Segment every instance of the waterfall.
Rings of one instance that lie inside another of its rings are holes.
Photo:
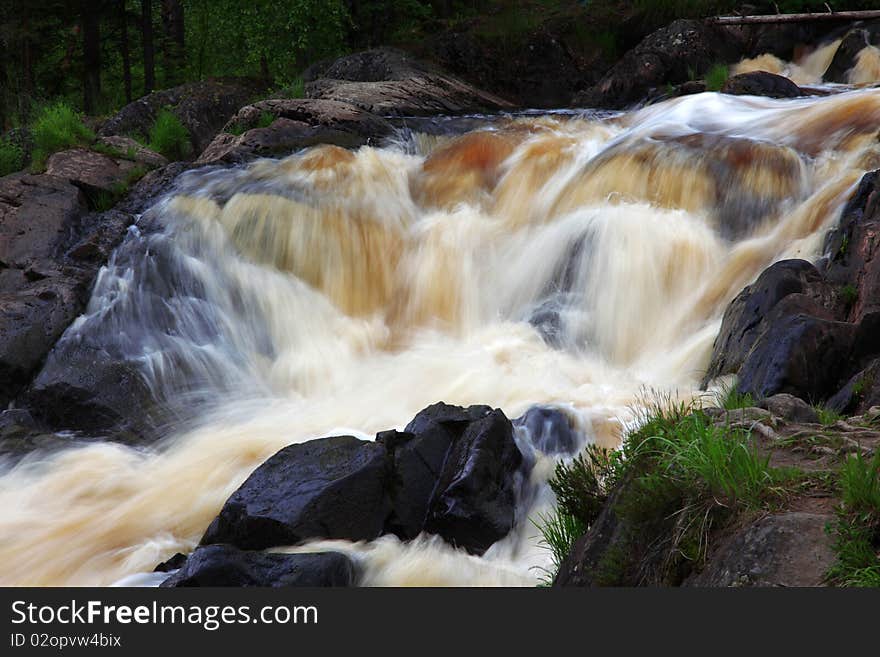
[[[825,97],[782,100],[698,93],[623,114],[564,113],[487,117],[467,133],[429,136],[403,131],[383,145],[351,151],[321,145],[280,160],[190,171],[142,217],[98,276],[88,308],[61,340],[90,343],[135,366],[164,417],[163,440],[148,448],[101,442],[26,458],[0,475],[1,584],[68,585],[108,584],[141,573],[175,552],[192,549],[225,500],[258,465],[285,445],[344,432],[370,439],[377,431],[402,427],[422,408],[436,401],[499,406],[512,419],[538,404],[563,406],[576,420],[584,441],[615,447],[646,387],[688,398],[696,396],[726,304],[767,266],[785,257],[820,258],[822,241],[863,172],[880,165],[880,90],[859,90]],[[426,535],[406,544],[388,536],[363,544],[321,541],[289,549],[316,550],[329,545],[352,555],[364,566],[366,584],[535,584],[548,560],[531,521],[552,507],[552,458],[540,456],[531,475],[535,489],[513,532],[477,558]],[[834,52],[816,54],[825,65]]]

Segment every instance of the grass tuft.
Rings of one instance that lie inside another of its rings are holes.
[[[726,410],[734,410],[753,407],[756,405],[756,400],[751,393],[741,393],[736,385],[729,385],[721,388],[715,395],[717,405]]]
[[[170,160],[180,160],[190,156],[192,149],[189,132],[174,113],[167,109],[161,109],[150,131],[148,147],[152,150],[161,154]]]
[[[729,70],[726,64],[716,64],[705,74],[706,90],[716,92],[721,90],[728,79],[729,74]]]
[[[834,425],[837,422],[842,419],[843,416],[838,412],[821,405],[814,406],[814,408],[821,424],[826,427]]]
[[[32,169],[37,170],[45,169],[45,163],[49,156],[56,152],[73,147],[87,144],[94,140],[94,133],[83,124],[80,117],[76,112],[63,102],[58,102],[41,108],[32,126],[32,131],[34,146],[32,161]]]

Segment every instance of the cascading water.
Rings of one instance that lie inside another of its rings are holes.
[[[537,404],[562,406],[573,418],[584,441],[616,446],[645,387],[694,396],[727,302],[769,264],[784,257],[818,258],[824,237],[863,171],[880,166],[880,90],[862,90],[827,97],[783,101],[706,94],[684,97],[623,115],[558,114],[495,119],[464,135],[429,138],[410,132],[380,148],[364,147],[355,152],[322,145],[279,161],[263,160],[242,168],[193,170],[141,218],[99,276],[89,307],[61,339],[91,344],[136,367],[156,401],[157,425],[168,436],[150,449],[94,442],[52,455],[31,454],[0,477],[0,578],[3,584],[107,584],[147,571],[172,553],[192,549],[225,500],[258,465],[285,445],[343,432],[369,438],[377,431],[405,425],[420,409],[434,402],[492,404],[514,418]],[[548,560],[530,521],[550,508],[553,458],[538,455],[514,532],[477,558],[426,535],[406,544],[387,536],[368,543],[317,541],[293,550],[339,549],[362,563],[365,584],[535,584]],[[529,431],[520,427],[518,439],[528,450]]]

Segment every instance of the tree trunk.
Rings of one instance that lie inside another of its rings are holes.
[[[880,18],[880,10],[864,10],[862,11],[843,11],[788,14],[737,16],[719,16],[707,19],[711,23],[726,25],[775,24],[832,20],[844,20],[848,21],[865,20]]]
[[[180,0],[162,0],[162,20],[164,31],[162,41],[166,84],[172,86],[180,83],[184,66],[185,54],[184,8]]]
[[[87,0],[83,0],[81,14],[83,29],[83,85],[84,111],[88,114],[95,113],[101,92],[100,71],[100,11],[95,4]]]
[[[19,118],[23,124],[30,118],[32,100],[35,86],[33,64],[29,14],[26,2],[22,8],[22,30],[23,36],[21,42],[21,73],[20,92],[18,96],[19,112]]]
[[[126,9],[126,0],[117,0],[117,4],[118,18],[120,26],[120,46],[122,62],[123,74],[124,91],[126,103],[132,103],[132,86],[131,71],[130,48],[128,33],[128,17]]]
[[[152,15],[152,0],[141,0],[142,18],[141,24],[143,49],[144,73],[144,95],[148,94],[152,92],[155,86],[155,71]]]
[[[4,132],[7,128],[7,122],[8,118],[6,109],[9,86],[6,69],[6,61],[8,54],[3,40],[0,40],[0,132]]]

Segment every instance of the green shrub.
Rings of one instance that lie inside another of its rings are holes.
[[[4,176],[22,169],[23,165],[23,151],[19,145],[4,139],[0,139],[0,176]]]
[[[828,573],[831,583],[844,586],[880,587],[880,452],[876,452],[872,459],[867,459],[860,453],[849,457],[841,470],[840,481],[842,502],[837,511],[837,520],[832,530],[835,535],[834,549],[838,560]]]
[[[178,160],[186,158],[191,154],[192,148],[189,132],[176,115],[167,109],[161,109],[149,133],[148,147],[152,150],[161,154],[171,160]]]
[[[723,64],[716,64],[707,72],[705,77],[706,87],[707,91],[720,91],[723,87],[728,78],[729,74],[728,67]]]
[[[81,145],[84,145],[94,140],[94,133],[83,124],[80,117],[76,112],[63,102],[58,102],[41,108],[31,128],[34,144],[34,148],[32,160],[34,169],[40,170],[44,168],[46,159],[55,152]]]

